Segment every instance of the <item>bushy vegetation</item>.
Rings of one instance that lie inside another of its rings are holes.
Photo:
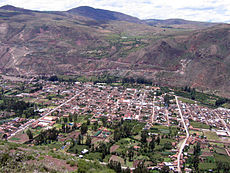
[[[26,103],[25,101],[17,99],[18,98],[10,98],[3,96],[0,95],[0,100],[2,100],[2,102],[0,102],[0,110],[9,112],[13,112],[15,113],[15,117],[21,117],[26,118],[33,117],[37,115],[36,111],[34,109],[34,104],[32,103]]]
[[[49,129],[41,132],[35,139],[35,144],[39,145],[42,144],[47,144],[51,142],[52,141],[56,141],[58,136],[59,132],[56,128],[51,128],[53,129]]]
[[[106,73],[103,73],[105,74],[94,76],[89,77],[81,76],[64,76],[58,75],[60,76],[55,75],[45,79],[47,79],[47,80],[55,82],[55,81],[64,82],[74,82],[78,81],[85,82],[94,82],[94,84],[99,83],[105,83],[110,84],[118,82],[118,83],[127,84],[152,84],[152,81],[150,80],[145,79],[145,78],[140,76],[135,78],[131,77],[127,77],[113,76]]]
[[[191,88],[187,86],[184,87],[175,89],[175,94],[182,97],[191,99],[192,100],[197,101],[202,105],[209,107],[214,108],[221,106],[226,103],[230,102],[230,100],[226,98],[224,98],[214,95],[208,94],[201,92],[197,91],[195,88]]]

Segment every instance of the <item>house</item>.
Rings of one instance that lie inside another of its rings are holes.
[[[70,116],[68,114],[64,114],[63,117],[68,118]]]
[[[89,152],[89,150],[85,149],[84,148],[81,152],[83,155]]]
[[[55,121],[59,118],[55,116],[45,116],[45,117],[40,120],[43,120],[49,122],[51,121]]]
[[[134,150],[138,150],[142,147],[139,146],[133,146]]]

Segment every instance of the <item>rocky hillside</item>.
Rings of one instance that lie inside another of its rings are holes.
[[[187,85],[198,88],[205,91],[210,90],[214,91],[219,94],[230,97],[230,26],[222,24],[202,26],[193,24],[193,27],[179,27],[151,26],[140,20],[120,13],[106,11],[107,17],[103,20],[103,11],[84,7],[70,10],[66,12],[39,12],[22,9],[10,6],[5,6],[0,9],[0,72],[5,74],[22,75],[51,74],[97,75],[103,73],[120,76],[142,76],[149,79],[158,84],[177,86],[183,86]],[[100,14],[98,18],[93,15]],[[90,13],[84,11],[90,10]]]

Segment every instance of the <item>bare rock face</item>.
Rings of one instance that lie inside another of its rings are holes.
[[[230,97],[230,26],[222,24],[217,25],[184,21],[152,21],[154,26],[150,26],[144,21],[119,13],[96,9],[88,8],[73,9],[67,12],[39,12],[22,9],[11,6],[0,8],[0,72],[10,74],[19,75],[52,74],[95,75],[103,73],[108,73],[112,75],[125,76],[142,76],[149,79],[158,84],[176,86],[183,86],[187,85],[204,90],[213,90],[222,95]],[[100,14],[99,19],[93,15]],[[88,15],[87,10],[92,12]],[[183,28],[180,32],[180,27]],[[164,27],[168,25],[171,27]]]

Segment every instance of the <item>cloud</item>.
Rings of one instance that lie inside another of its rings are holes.
[[[200,21],[223,22],[229,22],[230,14],[230,0],[193,0],[191,1],[179,0],[131,0],[96,0],[0,0],[0,7],[7,4],[28,9],[38,10],[42,10],[63,11],[80,6],[93,6],[91,7],[116,11],[138,17],[142,19],[148,19],[150,18],[159,19],[180,18],[189,20]]]

